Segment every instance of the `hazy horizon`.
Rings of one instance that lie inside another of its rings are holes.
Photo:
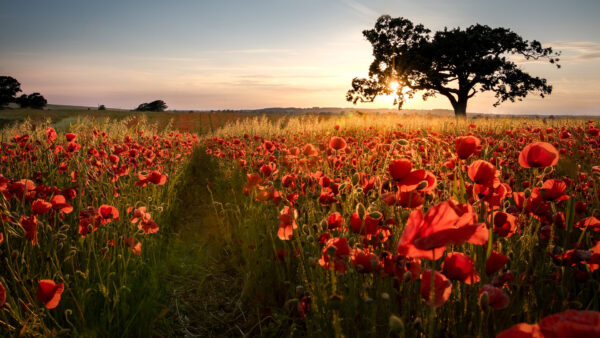
[[[371,29],[379,15],[402,16],[434,30],[478,23],[509,28],[528,40],[536,40],[563,52],[560,70],[548,64],[529,62],[521,66],[533,75],[546,78],[554,88],[552,95],[544,99],[532,94],[522,102],[506,103],[493,109],[493,94],[477,94],[469,103],[468,112],[503,114],[555,114],[600,115],[600,24],[596,20],[600,10],[600,2],[579,0],[569,3],[556,1],[504,2],[463,0],[450,4],[440,0],[420,4],[402,1],[312,0],[301,2],[261,1],[180,2],[174,3],[131,1],[109,1],[98,3],[71,1],[44,1],[0,2],[0,75],[12,76],[21,82],[24,93],[40,92],[53,104],[92,106],[103,104],[109,107],[131,109],[144,102],[162,98],[173,110],[255,109],[269,107],[315,107],[394,108],[391,98],[382,98],[371,104],[352,105],[344,100],[353,77],[366,75],[371,59],[371,46],[362,36],[362,30]],[[406,109],[452,109],[446,98],[438,97],[425,102],[416,97],[405,104]]]

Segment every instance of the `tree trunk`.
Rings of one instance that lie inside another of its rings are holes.
[[[454,105],[453,103],[453,107],[455,112],[455,116],[459,117],[466,117],[467,101],[469,99],[465,98],[461,98]]]

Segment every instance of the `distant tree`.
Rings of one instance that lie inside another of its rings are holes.
[[[143,103],[138,106],[135,110],[138,111],[151,111],[160,112],[165,111],[167,107],[166,103],[162,100],[156,100],[149,103]]]
[[[515,62],[506,58],[510,55],[520,55],[527,60],[547,59],[552,65],[557,63],[560,53],[556,53],[550,48],[543,48],[540,42],[534,40],[529,42],[507,28],[491,28],[485,25],[475,24],[463,30],[459,28],[434,32],[432,37],[429,30],[420,24],[416,25],[404,18],[394,18],[384,15],[377,20],[374,29],[363,31],[363,35],[372,44],[374,59],[370,65],[368,78],[354,78],[346,97],[351,102],[371,102],[379,95],[396,93],[398,108],[402,107],[406,97],[411,99],[417,92],[422,91],[424,100],[437,94],[447,97],[451,103],[457,116],[466,115],[467,101],[478,92],[493,91],[497,100],[494,107],[505,101],[520,101],[530,93],[536,91],[542,97],[551,93],[552,87],[545,79],[533,77],[519,68]]]
[[[106,109],[105,105],[99,105],[98,108],[98,110],[106,110]]]
[[[4,107],[10,103],[15,101],[15,97],[18,92],[21,92],[20,83],[15,79],[9,76],[0,76],[0,108]]]
[[[23,94],[15,100],[16,103],[20,105],[21,108],[26,108],[41,109],[46,106],[47,102],[47,101],[41,94],[36,92],[37,93],[28,94],[30,95]]]

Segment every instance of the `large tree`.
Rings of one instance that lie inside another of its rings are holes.
[[[371,102],[379,95],[396,93],[399,110],[407,98],[413,98],[417,92],[422,92],[424,100],[437,94],[447,97],[451,103],[457,116],[466,116],[467,101],[478,92],[491,91],[495,93],[496,100],[494,107],[505,101],[521,100],[532,92],[537,92],[542,97],[551,93],[552,87],[545,79],[532,76],[520,69],[513,59],[507,58],[512,55],[519,55],[526,60],[546,60],[560,68],[557,62],[560,53],[544,47],[536,40],[529,42],[507,28],[491,28],[485,25],[475,24],[463,30],[459,28],[448,30],[438,31],[433,34],[421,24],[417,25],[404,18],[394,18],[384,15],[377,20],[374,29],[363,31],[363,34],[372,45],[374,59],[369,68],[369,78],[353,78],[352,87],[347,94],[347,100],[353,102]]]
[[[15,100],[15,97],[18,92],[21,92],[20,83],[15,79],[9,76],[0,76],[0,108],[4,107]]]

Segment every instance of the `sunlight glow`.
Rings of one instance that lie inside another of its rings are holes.
[[[395,90],[396,92],[399,86],[400,86],[398,82],[396,81],[394,81],[389,84],[389,88],[395,92]]]

